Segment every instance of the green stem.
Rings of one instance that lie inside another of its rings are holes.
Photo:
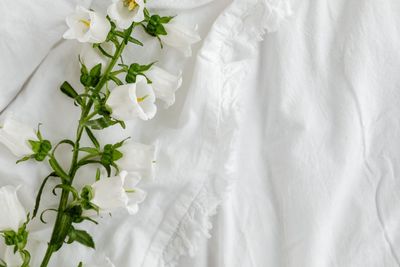
[[[53,253],[58,250],[60,245],[64,240],[72,223],[68,215],[64,214],[67,207],[69,196],[69,191],[64,189],[63,188],[58,209],[58,213],[52,234],[51,239],[40,267],[47,267]],[[93,100],[89,99],[88,103],[82,111],[76,136],[70,170],[68,174],[69,178],[69,181],[64,181],[64,184],[71,185],[77,170],[78,170],[77,166],[79,154],[79,145],[84,129],[84,123],[93,105]],[[113,57],[99,82],[94,90],[99,93],[107,81],[111,72],[118,61],[126,45],[123,40],[119,45]]]

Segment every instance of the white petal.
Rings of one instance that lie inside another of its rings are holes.
[[[111,26],[106,17],[98,13],[89,10],[81,6],[77,6],[75,13],[71,15],[66,18],[66,22],[69,28],[66,33],[62,36],[67,39],[76,39],[80,42],[101,43],[105,41]],[[84,22],[87,21],[88,25]]]
[[[19,227],[22,226],[26,219],[26,212],[24,208],[20,202],[17,195],[17,188],[10,186],[5,186],[0,188],[0,231],[7,230],[11,230],[18,231]]]
[[[111,91],[111,92],[109,97],[107,101],[107,105],[113,110],[111,116],[116,119],[121,120],[131,120],[138,117],[138,109],[136,99],[132,99],[131,96],[136,89],[136,84],[128,84],[116,87]]]
[[[4,120],[2,128],[0,128],[0,143],[3,143],[15,156],[20,157],[26,156],[32,154],[33,152],[29,143],[28,144],[28,140],[37,140],[36,134],[34,129],[27,126],[17,121],[10,117],[8,117]]]
[[[164,25],[165,29],[168,34],[160,36],[162,42],[169,46],[174,47],[184,52],[185,56],[191,56],[191,45],[195,43],[200,41],[201,39],[199,35],[195,30],[191,30],[178,23],[174,21]]]
[[[119,150],[123,153],[123,157],[117,161],[118,166],[122,169],[128,171],[129,175],[135,174],[135,173],[146,179],[154,179],[154,169],[156,157],[156,147],[153,145],[147,145],[139,143],[132,141],[127,141]],[[136,184],[132,185],[129,186],[135,186]]]
[[[147,73],[146,71],[146,75],[152,82],[152,86],[154,90],[156,97],[161,100],[165,102],[167,108],[168,107],[175,103],[175,92],[181,87],[182,81],[181,75],[176,76],[171,74],[163,69],[156,66],[153,66]]]
[[[14,247],[8,246],[7,245],[4,256],[5,257],[0,257],[5,259],[3,260],[7,263],[7,267],[19,267],[22,265],[23,261],[19,253],[14,253],[13,248]]]
[[[126,207],[128,200],[125,190],[123,187],[124,181],[123,182],[124,177],[118,176],[114,176],[116,177],[104,178],[99,180],[92,185],[94,196],[92,200],[91,200],[95,205],[99,206],[101,210],[107,211],[111,211],[118,208]]]
[[[136,83],[119,86],[113,89],[107,101],[107,105],[113,110],[111,116],[116,119],[123,120],[131,120],[139,117],[144,120],[147,120],[153,118],[157,110],[155,103],[155,96],[152,87],[148,84],[146,79],[142,76],[138,76]],[[143,99],[138,101],[138,98]]]
[[[136,96],[135,100],[136,100],[139,107],[139,117],[143,120],[147,120],[152,119],[155,115],[157,111],[157,108],[155,104],[155,96],[154,91],[151,85],[147,83],[147,80],[142,76],[138,76],[136,80],[136,90],[135,92]],[[143,98],[145,99],[141,101],[137,101],[138,98]]]
[[[91,36],[91,42],[94,43],[103,43],[106,39],[109,32],[111,28],[109,21],[105,18],[106,17],[94,12],[90,12],[91,22],[89,32]]]
[[[115,2],[108,7],[107,13],[110,17],[110,18],[114,20],[118,28],[125,29],[129,27],[134,22],[140,22],[144,20],[144,15],[143,11],[145,5],[143,0],[138,0],[135,2],[139,5],[134,9],[130,11],[125,5],[124,6],[123,0],[120,0]]]
[[[80,54],[80,58],[82,62],[89,70],[93,68],[96,65],[100,63],[102,64],[102,71],[104,72],[105,68],[106,68],[109,61],[109,58],[108,58],[102,54],[99,50],[94,48],[91,44],[84,44],[82,47]],[[109,43],[104,43],[103,45],[102,43],[102,47],[108,54],[113,54],[115,49],[113,45]]]

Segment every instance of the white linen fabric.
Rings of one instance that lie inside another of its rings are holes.
[[[54,257],[51,266],[77,266],[78,261],[91,262],[99,255],[107,257],[118,267],[138,266],[151,267],[180,266],[210,267],[235,266],[368,266],[399,266],[400,241],[397,166],[400,160],[398,118],[400,106],[399,75],[400,55],[396,46],[400,44],[399,19],[400,2],[389,0],[384,3],[373,0],[309,0],[305,1],[265,0],[168,0],[148,0],[149,4],[163,12],[180,14],[179,19],[191,26],[198,24],[204,42],[194,48],[194,57],[188,60],[173,50],[159,51],[157,42],[145,40],[153,49],[151,55],[140,53],[140,48],[129,49],[129,57],[146,63],[152,61],[152,57],[161,56],[160,65],[175,74],[185,65],[183,86],[177,93],[175,105],[169,109],[160,111],[153,120],[129,123],[125,133],[112,127],[99,138],[103,141],[116,142],[130,135],[136,141],[149,144],[158,142],[159,150],[155,180],[141,181],[140,185],[149,195],[136,215],[114,214],[112,218],[104,217],[96,227],[85,223],[85,228],[92,232],[97,246],[97,252],[75,244],[66,247]],[[60,41],[66,28],[63,18],[74,10],[75,2],[6,0],[0,4],[0,107],[3,116],[10,112],[34,126],[38,122],[43,122],[42,133],[51,140],[73,136],[78,111],[57,89],[65,79],[77,85],[79,72],[77,57],[81,45],[72,41]],[[22,185],[20,196],[29,211],[41,180],[50,170],[41,164],[30,162],[15,166],[15,159],[4,146],[0,146],[0,185]],[[38,266],[51,230],[37,223],[32,231],[30,247],[34,255],[32,266]],[[221,203],[210,241],[206,242],[203,237],[210,236],[210,217]],[[45,207],[55,205],[55,199],[49,194],[44,197]],[[107,6],[107,1],[95,1],[93,6]],[[180,259],[182,255],[197,255],[194,259]],[[265,30],[271,33],[260,43]],[[85,173],[79,173],[81,184],[85,179]]]

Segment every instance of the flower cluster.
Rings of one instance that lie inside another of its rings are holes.
[[[142,178],[151,181],[155,175],[154,169],[156,153],[156,145],[146,145],[127,139],[111,144],[101,145],[96,136],[96,132],[118,124],[124,129],[127,122],[137,119],[146,121],[156,116],[158,100],[167,108],[175,103],[175,93],[182,84],[181,70],[175,75],[152,61],[146,64],[135,62],[127,64],[123,59],[123,51],[128,44],[143,46],[143,42],[135,37],[135,31],[140,30],[160,42],[160,47],[169,46],[180,51],[186,56],[191,56],[191,46],[200,40],[199,35],[176,21],[175,17],[153,14],[147,9],[145,0],[114,0],[105,14],[80,6],[76,7],[75,13],[65,18],[68,29],[64,35],[64,39],[74,39],[83,44],[79,55],[81,88],[77,90],[67,81],[63,82],[59,89],[82,111],[78,123],[75,140],[63,139],[56,143],[44,138],[39,127],[35,129],[10,116],[5,118],[0,127],[0,143],[4,144],[18,159],[17,163],[29,160],[48,163],[52,170],[50,174],[44,178],[38,192],[33,212],[27,214],[17,197],[17,188],[10,186],[0,187],[0,211],[4,216],[0,220],[0,232],[7,247],[12,247],[14,252],[20,256],[20,265],[24,267],[29,266],[30,255],[26,248],[29,235],[29,222],[35,219],[41,209],[41,196],[49,179],[59,182],[53,189],[53,194],[60,196],[58,209],[45,209],[40,216],[41,221],[43,213],[50,210],[57,212],[52,234],[41,267],[47,266],[53,254],[65,244],[76,242],[95,249],[95,242],[89,233],[76,227],[83,221],[90,221],[97,224],[97,217],[104,213],[112,213],[118,210],[125,210],[131,215],[138,212],[140,203],[144,201],[147,193],[137,187]],[[90,165],[96,167],[92,182],[78,189],[75,182],[77,170]],[[63,168],[56,157],[56,151],[62,144],[72,147],[72,157],[70,169]],[[92,143],[83,145],[81,141],[84,134]],[[114,266],[107,258],[104,265]],[[0,259],[0,267],[8,265]],[[77,266],[91,266],[79,262]]]

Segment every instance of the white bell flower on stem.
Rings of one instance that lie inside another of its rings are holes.
[[[163,43],[171,47],[173,47],[183,52],[186,57],[190,57],[192,54],[191,44],[192,45],[200,41],[201,39],[200,35],[198,34],[196,30],[191,30],[186,27],[182,24],[178,22],[173,20],[173,21],[163,25],[168,35],[159,35],[159,37]]]
[[[151,85],[147,83],[146,77],[141,76],[137,76],[135,83],[118,86],[112,90],[108,99],[107,104],[112,110],[111,116],[116,119],[121,120],[131,120],[137,118],[144,120],[148,120],[153,118],[157,112],[157,108],[155,104],[155,96],[154,91]]]
[[[129,28],[133,22],[140,22],[144,20],[144,12],[145,5],[144,0],[113,0],[113,2],[108,8],[107,13],[110,17],[110,18],[114,20],[118,28],[124,29]]]
[[[18,229],[26,222],[27,216],[25,209],[20,202],[18,198],[17,193],[18,187],[10,186],[4,186],[0,188],[0,214],[3,216],[0,216],[0,231],[12,230],[18,233]]]
[[[70,15],[66,18],[66,22],[69,28],[64,34],[63,37],[66,39],[76,39],[80,42],[85,43],[101,43],[105,41],[110,30],[111,26],[109,22],[105,17],[100,14],[93,11],[87,9],[81,6],[77,6],[75,13]]]
[[[117,149],[123,154],[123,157],[116,162],[120,169],[128,172],[128,175],[133,176],[138,175],[145,179],[154,179],[155,171],[156,149],[156,145],[147,145],[128,140],[124,143],[122,147]]]
[[[154,90],[156,98],[157,98],[165,102],[166,107],[172,106],[175,102],[175,92],[181,87],[182,83],[182,79],[181,75],[174,75],[157,66],[152,66],[149,71],[146,72],[146,76],[152,81],[152,86]]]
[[[6,117],[1,126],[0,123],[0,143],[4,144],[14,155],[18,157],[22,157],[30,155],[34,153],[30,144],[29,145],[29,140],[38,140],[34,129],[16,120],[9,116],[10,117]]]
[[[7,246],[5,250],[4,256],[2,257],[6,263],[7,265],[7,267],[20,267],[23,263],[23,261],[19,253],[14,253],[14,248],[10,246]]]
[[[92,186],[92,191],[93,197],[91,200],[92,203],[99,207],[100,212],[110,212],[117,209],[121,208],[125,208],[130,214],[136,214],[139,208],[138,204],[142,202],[145,198],[147,194],[142,190],[136,187],[140,180],[140,176],[136,175],[130,175],[125,171],[121,171],[119,175],[114,177],[107,178],[103,178],[95,182]]]

